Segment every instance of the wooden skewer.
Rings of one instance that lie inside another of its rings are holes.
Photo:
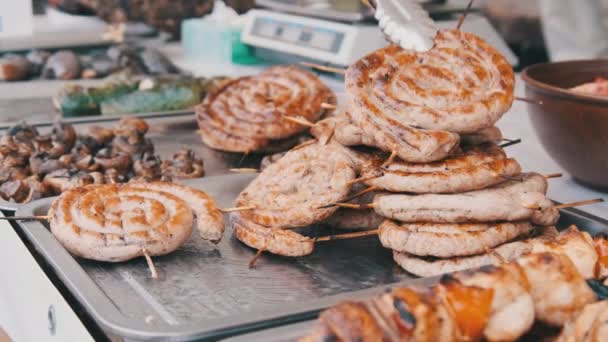
[[[311,122],[304,119],[299,118],[295,117],[287,116],[283,116],[284,119],[291,122],[299,124],[304,126],[311,127],[315,127],[315,124]]]
[[[158,274],[155,266],[153,262],[151,257],[145,248],[146,247],[142,247],[141,249],[150,270],[151,276],[153,279],[157,279],[158,278]]]
[[[321,143],[322,145],[326,145],[330,142],[334,135],[335,131],[336,130],[332,127],[328,135],[325,137]]]
[[[456,29],[459,30],[463,24],[466,17],[470,11],[473,3],[473,0],[470,0],[465,10],[459,20]]]
[[[235,207],[219,209],[225,213],[241,211],[252,210],[256,208],[255,206],[243,206],[239,207]]]
[[[321,108],[326,109],[337,109],[338,107],[338,106],[333,104],[327,103],[322,103],[321,106]]]
[[[262,254],[263,254],[264,250],[265,249],[258,249],[258,250],[254,256],[250,261],[248,265],[249,270],[250,269],[254,269],[255,268],[255,264]]]
[[[251,151],[247,151],[245,152],[244,152],[242,157],[240,159],[237,165],[240,166],[241,166],[247,157],[249,156],[250,152]]]
[[[354,179],[348,182],[347,181],[347,185],[350,185],[358,183],[377,178],[384,176],[382,174],[380,175],[376,175],[361,177]]]
[[[520,177],[512,176],[505,175],[501,174],[500,177],[510,180],[513,180],[522,182],[524,179]],[[552,174],[541,175],[546,179],[557,178],[562,177],[562,174],[560,173],[550,173]]]
[[[514,139],[516,140],[511,140],[505,143],[499,145],[499,147],[504,148],[517,144],[521,143],[523,141],[520,139]]]
[[[313,63],[305,62],[303,62],[299,63],[304,66],[319,70],[328,72],[332,72],[338,74],[344,75],[346,71],[345,69],[331,67]]]
[[[388,159],[381,165],[382,168],[386,168],[387,167],[394,162],[394,161],[397,156],[397,152],[394,150],[393,150],[390,155]]]
[[[575,207],[591,204],[597,203],[604,202],[604,199],[600,198],[588,200],[581,201],[568,203],[557,205],[554,207],[557,209],[561,209]]]
[[[515,101],[516,100],[533,104],[542,105],[544,105],[543,101],[539,100],[535,100],[522,97],[515,97]]]
[[[500,263],[505,263],[507,262],[495,249],[491,248],[486,248],[486,253],[491,255],[495,257],[499,260]]]
[[[292,150],[296,150],[313,144],[317,143],[317,140],[315,139],[311,139],[293,147]]]
[[[501,174],[502,175],[498,175],[502,178],[509,180],[523,182],[524,180],[523,178],[512,176]]]
[[[350,201],[363,195],[370,192],[380,190],[380,188],[376,186],[371,186],[348,197],[344,199],[344,202],[340,202],[338,203],[342,203]],[[331,207],[336,206],[336,203],[331,203],[326,205],[318,207],[318,209],[323,209]]]
[[[259,172],[259,170],[255,168],[233,168],[229,169],[230,172],[241,173],[252,173]]]
[[[26,216],[16,217],[12,216],[14,217],[0,217],[0,220],[15,221],[47,221],[51,218],[48,216]]]
[[[379,233],[379,229],[373,229],[375,230],[370,230],[366,231],[351,233],[332,235],[316,238],[315,237],[314,242],[332,241],[335,240],[347,239],[367,236],[372,235],[376,235]]]
[[[341,202],[337,202],[332,204],[339,207],[354,209],[360,209],[362,210],[367,209],[374,208],[375,204],[373,203],[361,204],[345,203]]]

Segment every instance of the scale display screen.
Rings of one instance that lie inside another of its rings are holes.
[[[257,18],[253,26],[252,34],[258,36],[278,40],[287,43],[299,46],[305,46],[331,53],[337,53],[341,45],[344,38],[344,33],[332,30],[317,28],[295,23],[282,21],[270,18]]]

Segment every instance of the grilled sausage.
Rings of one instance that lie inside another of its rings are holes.
[[[541,175],[532,173],[522,175],[522,181],[515,180],[508,181],[491,188],[459,194],[427,194],[423,195],[383,194],[377,195],[374,200],[374,209],[382,216],[404,222],[421,222],[444,223],[513,221],[530,220],[533,224],[547,226],[555,224],[559,217],[559,212],[550,200],[545,197],[547,186],[546,179]]]
[[[382,166],[384,158],[372,158],[362,168],[362,177],[380,176],[365,181],[368,185],[394,192],[425,193],[458,193],[482,189],[505,181],[505,177],[514,176],[521,172],[521,167],[516,160],[508,158],[502,149],[494,144],[486,144],[466,150],[462,153],[442,161],[425,164],[419,164],[396,161],[385,167]]]

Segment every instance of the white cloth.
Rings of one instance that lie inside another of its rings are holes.
[[[540,10],[543,27],[543,31],[550,58],[555,61],[559,60],[586,59],[602,57],[608,57],[608,0],[539,0]]]

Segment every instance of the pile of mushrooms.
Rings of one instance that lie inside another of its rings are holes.
[[[70,124],[56,123],[50,133],[45,135],[40,134],[37,129],[22,122],[9,129],[0,139],[0,196],[9,202],[25,203],[37,199],[57,195],[71,188],[91,184],[122,183],[132,181],[174,180],[204,177],[204,163],[190,150],[183,150],[176,153],[172,159],[162,161],[154,152],[154,144],[145,136],[149,128],[145,121],[137,118],[122,118],[113,129],[90,125],[85,133],[79,136]]]

